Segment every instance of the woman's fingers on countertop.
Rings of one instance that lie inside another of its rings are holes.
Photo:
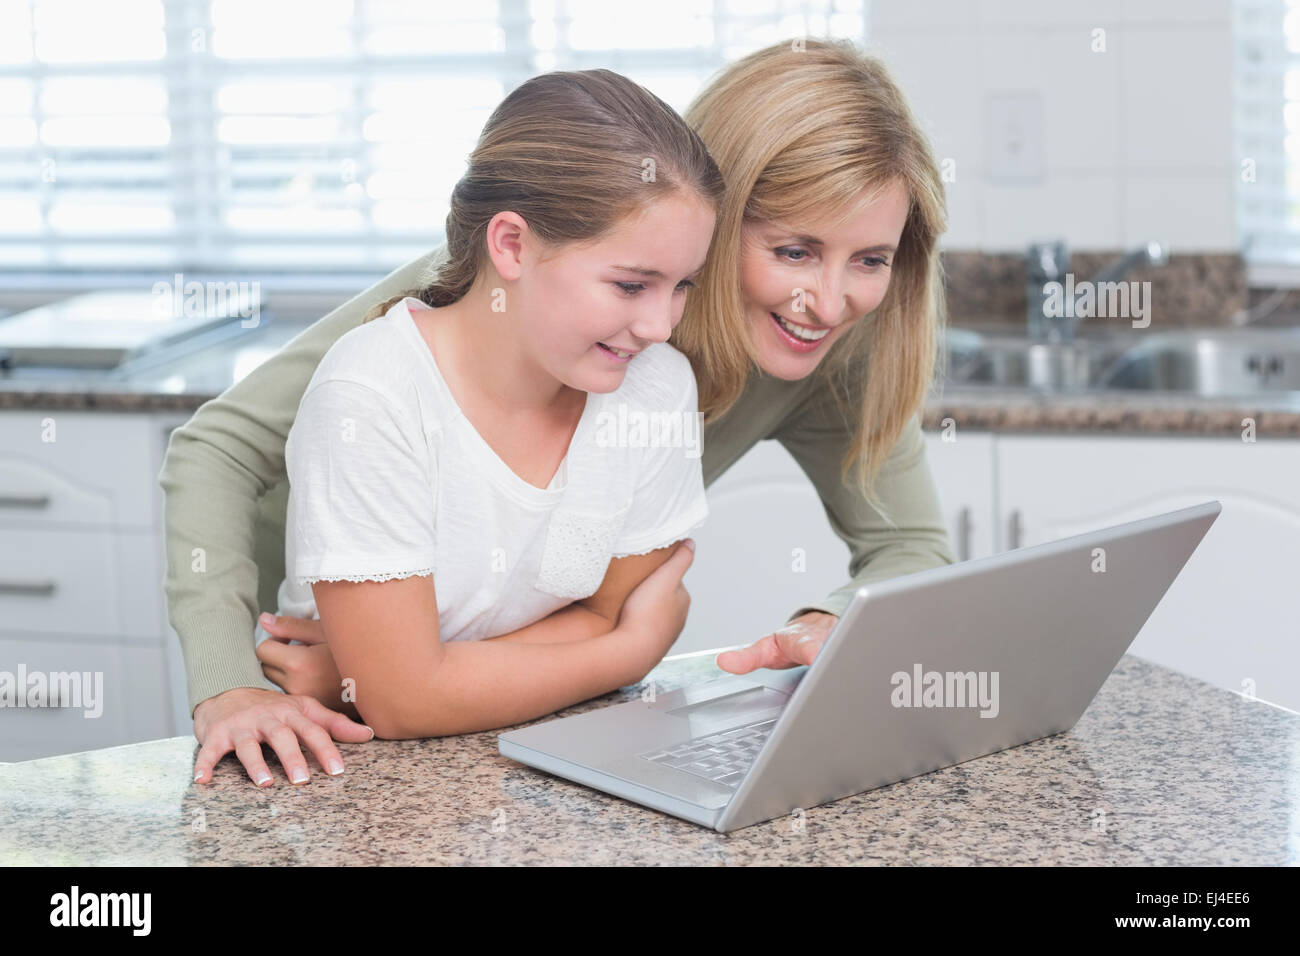
[[[263,755],[262,744],[268,744],[276,754],[290,783],[303,784],[310,780],[310,771],[301,747],[304,743],[328,774],[335,775],[343,772],[342,757],[334,742],[364,743],[375,737],[372,729],[326,707],[313,698],[293,695],[274,695],[223,714],[207,731],[196,759],[194,781],[210,783],[216,764],[232,749],[255,785],[266,788],[274,781]]]

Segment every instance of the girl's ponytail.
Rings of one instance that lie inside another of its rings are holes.
[[[486,263],[486,226],[497,213],[508,210],[517,213],[543,242],[554,244],[596,240],[624,217],[677,190],[689,190],[718,208],[725,192],[723,178],[699,136],[666,103],[626,77],[605,69],[578,71],[556,71],[531,78],[512,91],[492,113],[453,192],[446,222],[446,256],[432,263],[420,286],[370,308],[363,322],[380,316],[407,295],[435,308],[450,305],[467,295]]]

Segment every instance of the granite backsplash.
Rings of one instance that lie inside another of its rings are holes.
[[[1300,289],[1281,293],[1248,288],[1244,260],[1236,253],[1171,254],[1166,264],[1133,268],[1121,281],[1150,281],[1153,328],[1234,326],[1234,316],[1246,309],[1260,312],[1251,325],[1300,325]],[[1027,263],[1024,254],[945,251],[941,256],[946,275],[949,323],[961,327],[1003,325],[1021,328],[1025,327]],[[1069,268],[1077,281],[1088,280],[1123,254],[1122,250],[1108,251],[1071,251]]]

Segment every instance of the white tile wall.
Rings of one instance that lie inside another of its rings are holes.
[[[1036,186],[988,184],[982,188],[984,221],[980,249],[992,252],[1020,252],[1030,241],[1048,241],[1065,236],[1071,249],[1112,248],[1119,245],[1121,192],[1116,178],[1105,174],[1094,176],[1066,172],[1050,173],[1046,183]]]
[[[1222,174],[1233,179],[1232,98],[1232,52],[1229,32],[1212,24],[1169,29],[1143,25],[1124,28],[1120,46],[1120,59],[1128,102],[1123,112],[1122,158],[1126,170],[1145,173],[1181,171]]]
[[[937,157],[957,160],[957,182],[949,185],[950,228],[944,248],[1019,252],[1031,241],[1063,237],[1073,249],[1127,247],[1151,239],[1165,240],[1174,253],[1234,250],[1234,189],[1232,0],[875,0],[871,7],[868,48],[888,64],[932,140]],[[1043,181],[1020,184],[989,181],[988,97],[1035,90],[1043,97]],[[1092,49],[1095,29],[1104,30],[1105,52]]]
[[[1136,173],[1123,178],[1123,201],[1125,212],[1125,246],[1136,246],[1150,238],[1167,238],[1173,248],[1183,251],[1221,251],[1226,247],[1222,237],[1234,235],[1234,183],[1223,175],[1208,176],[1186,175],[1172,171],[1165,174],[1141,175]]]

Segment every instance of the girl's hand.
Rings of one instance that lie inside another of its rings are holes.
[[[319,620],[264,614],[258,620],[271,638],[258,645],[256,651],[266,677],[289,694],[315,698],[326,707],[357,718],[355,707],[342,699],[342,678],[324,636],[323,628]]]
[[[309,777],[307,762],[299,747],[300,741],[308,746],[326,772],[335,775],[343,772],[342,759],[333,740],[360,744],[374,738],[374,730],[327,709],[312,698],[282,694],[267,689],[246,687],[232,689],[201,702],[194,711],[195,735],[201,745],[196,759],[194,781],[211,783],[213,767],[232,749],[258,787],[270,786],[272,777],[263,757],[262,744],[267,744],[274,749],[290,781],[296,784],[308,783]]]
[[[838,620],[838,616],[818,611],[809,611],[786,626],[741,649],[721,652],[714,661],[720,669],[736,674],[745,674],[759,668],[782,669],[803,665],[811,665]]]
[[[695,543],[690,538],[680,542],[670,556],[631,591],[623,603],[615,632],[625,635],[633,643],[637,675],[629,684],[640,680],[661,661],[684,627],[690,603],[690,597],[682,582],[682,577],[693,561]]]
[[[326,641],[322,623],[319,619],[312,619],[289,616],[278,616],[263,612],[259,617],[259,623],[273,639],[285,642],[295,640],[305,644],[322,644]]]

